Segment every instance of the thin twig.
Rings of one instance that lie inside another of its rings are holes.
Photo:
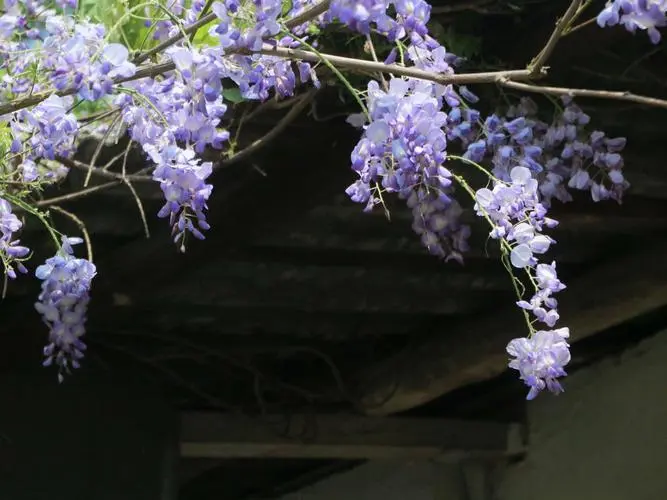
[[[89,169],[86,175],[83,186],[88,187],[92,173],[96,166],[97,160],[112,129],[115,125],[120,119],[121,115],[119,114],[114,117],[114,118],[109,126],[99,141],[96,148],[92,158],[89,164]]]
[[[580,89],[557,87],[542,86],[512,81],[508,79],[500,78],[497,83],[505,87],[527,92],[561,96],[584,97],[632,102],[660,108],[667,109],[667,100],[634,94],[630,92],[622,91],[612,91],[585,89]]]
[[[593,17],[567,30],[567,32],[563,35],[573,33],[579,30],[596,22],[597,21],[597,17]]]
[[[147,239],[150,238],[150,231],[148,225],[146,214],[141,200],[133,185],[127,178],[123,178],[123,182],[128,188],[131,192],[134,198],[138,208],[142,222],[145,235]]]
[[[317,90],[312,90],[304,95],[276,125],[271,131],[261,138],[231,157],[221,161],[217,167],[227,167],[246,158],[263,147],[285,129],[313,99]],[[113,181],[59,196],[35,202],[33,206],[40,207],[49,206],[54,204],[73,200],[104,190],[117,186],[128,181],[152,181],[152,177],[138,174],[130,175],[118,174],[101,169],[95,168],[92,173],[114,180]],[[89,166],[81,162],[65,158],[57,158],[66,166],[88,171]],[[143,208],[140,208],[145,231],[148,231]],[[134,188],[128,185],[134,193]]]
[[[142,182],[152,182],[153,180],[151,176],[138,174],[124,175],[108,171],[105,167],[107,167],[114,163],[124,155],[124,152],[113,157],[105,166],[92,169],[92,173],[95,175],[106,178],[121,181],[125,179]],[[85,171],[90,171],[90,165],[79,161],[63,157],[57,157],[55,160],[69,168],[74,168]]]
[[[249,121],[261,114],[268,111],[284,109],[292,106],[299,101],[303,97],[300,95],[286,99],[280,100],[274,99],[264,102],[257,106],[244,117],[244,121]]]
[[[123,179],[127,179],[127,162],[132,145],[133,141],[132,140],[128,141],[128,142],[123,154],[123,160],[121,168],[121,175]],[[106,171],[108,167],[105,167]]]
[[[113,109],[97,113],[84,117],[80,118],[78,121],[83,124],[91,123],[97,120],[100,120],[110,116],[120,111],[120,108],[113,108]]]
[[[255,141],[249,146],[243,149],[229,158],[221,161],[218,166],[221,167],[227,167],[244,159],[251,155],[264,146],[277,136],[295,120],[298,116],[308,105],[313,99],[318,90],[311,90],[302,97],[290,110],[269,132],[259,139]]]
[[[551,56],[555,48],[565,31],[580,13],[580,8],[582,4],[582,0],[573,0],[563,16],[558,20],[554,29],[544,48],[540,52],[531,62],[527,67],[531,72],[536,75],[540,73]]]
[[[85,196],[120,185],[124,181],[120,180],[117,180],[98,185],[71,193],[55,197],[33,202],[31,206],[38,207],[52,206],[58,203],[70,201]]]
[[[82,233],[86,248],[89,262],[93,262],[93,252],[91,239],[85,223],[79,217],[72,213],[54,204],[51,209],[64,215],[70,219],[77,224]]]
[[[370,33],[365,37],[367,38],[368,50],[374,62],[378,63],[379,62],[375,48],[373,43],[371,34]],[[378,76],[382,83],[384,89],[386,90],[388,89],[388,85],[383,73],[381,71]],[[394,74],[389,74],[390,78],[394,78]]]

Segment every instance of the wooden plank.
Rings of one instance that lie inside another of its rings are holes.
[[[498,314],[488,314],[449,330],[446,336],[440,333],[431,336],[390,358],[376,364],[359,375],[357,381],[362,404],[369,415],[385,415],[418,406],[463,386],[491,378],[507,369],[506,343],[511,339],[526,334],[521,314],[510,305]],[[561,325],[570,327],[572,342],[578,341],[667,304],[667,242],[661,242],[642,251],[631,253],[603,264],[569,284],[569,288],[560,294]]]
[[[390,221],[380,211],[371,214],[363,213],[360,206],[334,207],[329,206],[312,209],[300,222],[281,232],[268,231],[259,236],[255,243],[259,246],[305,249],[324,252],[345,251],[376,253],[401,253],[410,258],[429,255],[411,227],[410,213],[404,217],[400,211],[395,212]],[[653,220],[650,226],[646,223],[646,218],[638,222],[629,217],[619,222],[617,218],[593,214],[582,214],[569,217],[578,219],[578,231],[565,223],[547,233],[558,242],[553,247],[553,255],[559,262],[578,263],[597,256],[597,252],[613,238],[619,239],[626,234],[645,234],[650,230],[667,226],[667,219]],[[500,257],[499,243],[489,238],[489,226],[478,217],[472,217],[472,233],[469,240],[470,250],[463,255],[466,262]],[[620,223],[631,230],[618,230]],[[618,228],[615,232],[601,227]],[[667,204],[661,203],[661,208],[667,208]]]
[[[238,262],[223,265],[216,263],[194,272],[177,285],[158,292],[150,299],[163,302],[230,307],[277,307],[319,311],[358,312],[382,312],[460,314],[478,311],[486,301],[512,300],[511,282],[499,261],[495,275],[486,276],[472,272],[465,273],[447,272],[458,264],[442,264],[439,272],[423,273],[396,272],[392,270],[377,270],[354,267],[323,268],[316,266],[305,266],[264,263],[247,264]],[[133,299],[140,303],[142,297],[131,294]]]
[[[521,446],[517,441],[519,427],[515,424],[490,423],[440,419],[406,418],[381,418],[350,415],[275,415],[256,418],[210,412],[186,412],[181,415],[181,433],[180,446],[182,458],[274,458],[343,459],[347,460],[368,459],[448,458],[455,459],[474,456],[499,457],[520,451]]]

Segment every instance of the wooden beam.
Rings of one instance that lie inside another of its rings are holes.
[[[382,253],[401,253],[407,257],[429,255],[412,228],[409,218],[401,217],[399,211],[395,212],[390,221],[379,212],[375,214],[362,213],[361,206],[329,209],[323,207],[312,210],[299,223],[292,226],[288,232],[264,232],[255,241],[255,245],[268,247],[297,248],[326,252],[343,251]],[[580,214],[579,228],[586,231],[570,231],[566,224],[548,232],[558,243],[552,250],[559,262],[578,263],[596,256],[596,251],[614,237],[619,238],[627,233],[614,234],[599,230],[599,225],[614,224],[615,219],[606,219]],[[473,218],[472,234],[469,240],[470,248],[463,258],[467,262],[490,258],[497,260],[500,256],[498,244],[488,238],[489,228],[481,218]],[[625,226],[631,225],[635,234],[649,231],[646,224],[631,224],[626,221]],[[660,222],[654,220],[652,227],[667,227],[667,219]],[[660,204],[664,209],[667,204]]]
[[[382,270],[353,267],[324,268],[315,266],[274,264],[270,263],[256,264],[234,263],[226,266],[217,263],[193,272],[176,286],[162,289],[149,299],[160,302],[229,307],[277,307],[317,311],[418,313],[461,314],[479,311],[480,305],[490,301],[513,300],[510,282],[499,263],[495,275],[486,276],[474,272],[474,267],[470,267],[467,274],[460,272],[448,273],[457,264],[447,265],[442,262],[440,272],[422,273],[396,272],[390,269]],[[143,296],[129,295],[135,302],[141,303]]]
[[[457,459],[474,456],[493,458],[520,452],[522,448],[519,437],[521,433],[518,424],[487,423],[440,419],[408,418],[381,418],[350,415],[316,415],[268,416],[257,418],[209,412],[189,412],[181,414],[181,458],[291,458],[356,460],[361,459],[404,459],[433,457]]]
[[[507,369],[508,356],[505,351],[506,343],[513,338],[525,335],[526,326],[520,313],[510,304],[501,313],[484,315],[445,333],[437,332],[394,356],[371,367],[360,374],[357,381],[362,406],[368,415],[386,415],[421,405],[458,388],[494,377]],[[570,283],[560,299],[561,325],[570,327],[572,342],[578,341],[667,304],[667,243],[663,242],[647,249],[607,262]]]

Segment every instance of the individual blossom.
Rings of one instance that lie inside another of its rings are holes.
[[[607,3],[605,7],[597,17],[597,24],[601,27],[623,25],[625,29],[631,33],[635,33],[637,29],[647,32],[650,40],[653,44],[658,44],[661,40],[661,35],[659,28],[667,27],[667,1],[663,0],[614,0]]]
[[[54,257],[49,258],[45,263],[37,268],[35,273],[38,279],[42,280],[41,292],[35,305],[36,310],[42,315],[42,319],[49,329],[49,342],[44,349],[45,360],[43,364],[47,366],[54,364],[58,367],[58,378],[61,383],[64,379],[64,375],[69,373],[71,368],[79,368],[86,346],[82,339],[84,335],[87,309],[90,298],[91,283],[96,274],[96,266],[88,260],[74,257],[72,246],[82,242],[81,238],[71,238],[63,237],[61,247]]]
[[[22,223],[12,211],[12,207],[8,201],[0,197],[0,262],[2,262],[6,276],[14,280],[17,276],[14,266],[22,273],[27,273],[27,270],[21,261],[27,257],[30,251],[27,247],[20,245],[20,241],[14,236],[22,227]]]
[[[514,358],[509,362],[509,367],[519,371],[520,377],[530,389],[527,395],[527,400],[532,400],[545,388],[556,394],[563,392],[563,388],[558,379],[566,375],[564,367],[568,364],[571,358],[568,344],[569,328],[560,328],[555,330],[543,331],[537,331],[529,337],[513,339],[507,346],[507,353]]]

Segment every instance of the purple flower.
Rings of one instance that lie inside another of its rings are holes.
[[[64,379],[64,375],[69,373],[71,368],[78,368],[86,347],[82,339],[85,332],[85,323],[91,283],[96,274],[96,266],[87,260],[74,257],[72,246],[81,243],[81,239],[63,237],[61,248],[55,256],[50,258],[42,265],[38,267],[35,274],[42,282],[41,292],[35,305],[36,310],[41,314],[44,322],[49,328],[49,342],[44,349],[44,366],[49,366],[55,363],[58,368],[58,378],[61,383]]]
[[[514,358],[509,363],[509,367],[519,371],[520,377],[530,389],[527,396],[527,400],[532,400],[545,388],[556,394],[563,392],[563,388],[557,379],[566,375],[564,368],[570,361],[569,345],[567,341],[569,334],[569,328],[561,328],[556,330],[544,331],[538,331],[526,338],[518,338],[511,341],[507,346],[507,353]]]
[[[27,257],[30,252],[28,248],[20,245],[20,241],[13,236],[22,228],[22,223],[14,213],[12,213],[12,208],[9,202],[0,197],[0,261],[3,265],[6,276],[14,280],[17,276],[14,266],[22,273],[28,273],[22,262]]]
[[[20,167],[24,180],[28,182],[39,180],[50,181],[57,180],[67,173],[67,169],[56,170],[38,169],[34,161],[40,158],[53,159],[57,156],[70,156],[74,151],[79,125],[74,115],[68,109],[72,100],[52,95],[31,109],[24,109],[15,114],[10,126],[14,141],[20,151],[24,151],[24,160]]]
[[[419,235],[424,246],[434,255],[447,259],[461,260],[463,252],[468,251],[467,241],[470,229],[459,221],[463,209],[452,197],[452,173],[445,167],[446,157],[447,137],[443,129],[447,124],[448,117],[441,109],[444,103],[440,93],[441,86],[408,78],[391,78],[386,92],[376,81],[369,82],[367,101],[370,123],[365,126],[364,134],[351,155],[352,168],[360,178],[345,191],[353,201],[366,204],[366,211],[381,203],[379,188],[388,193],[395,193],[408,204],[413,213],[413,230]],[[348,121],[358,125],[364,123],[352,116]]]
[[[206,179],[212,172],[212,163],[208,162],[202,163],[194,157],[194,151],[181,149],[176,147],[169,147],[160,152],[150,148],[151,157],[157,165],[153,174],[154,179],[159,182],[167,202],[158,213],[158,217],[169,217],[173,229],[174,241],[180,245],[181,250],[185,252],[185,236],[187,231],[200,240],[205,238],[202,231],[209,229],[205,214],[208,199],[214,186],[206,183]]]
[[[556,308],[558,302],[551,296],[566,287],[557,279],[555,263],[548,265],[538,263],[537,256],[546,253],[554,241],[549,237],[541,233],[544,227],[555,227],[556,221],[546,217],[546,208],[539,202],[538,185],[528,168],[517,166],[510,171],[511,184],[497,181],[492,189],[482,188],[477,191],[475,209],[478,215],[487,217],[494,225],[490,233],[491,238],[502,240],[505,250],[509,249],[509,260],[513,267],[526,270],[536,290],[530,300],[521,299],[516,303],[520,308],[532,312],[537,319],[550,327],[554,327],[559,318]]]
[[[637,29],[646,31],[652,44],[658,44],[661,40],[661,34],[658,29],[667,26],[667,3],[663,0],[613,0],[607,4],[597,17],[597,22],[600,27],[614,26],[620,24],[624,26],[627,31],[634,33]]]

